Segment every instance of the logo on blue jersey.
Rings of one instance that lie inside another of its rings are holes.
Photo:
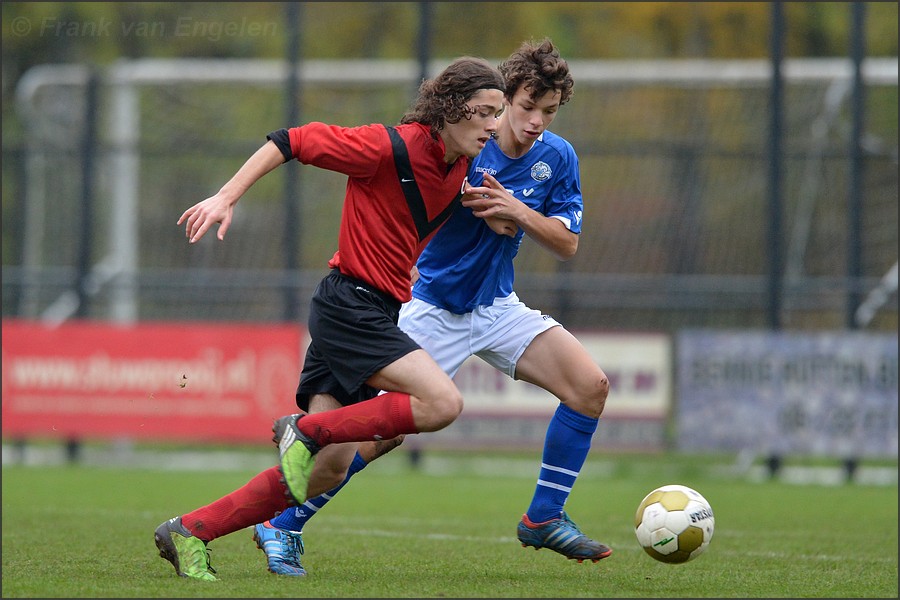
[[[541,182],[549,180],[552,175],[552,171],[549,165],[542,161],[540,161],[531,166],[531,176],[535,181]]]

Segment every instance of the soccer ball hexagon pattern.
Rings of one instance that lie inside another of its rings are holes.
[[[694,489],[679,484],[670,484],[658,488],[647,494],[638,507],[635,516],[635,534],[641,546],[652,558],[665,563],[684,563],[695,558],[705,551],[711,540],[714,532],[715,520],[712,508],[706,499]]]

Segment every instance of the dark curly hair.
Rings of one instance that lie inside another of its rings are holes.
[[[432,137],[437,139],[446,122],[452,124],[471,117],[466,102],[481,89],[496,89],[505,93],[506,88],[504,79],[499,70],[483,59],[467,56],[455,60],[439,74],[435,78],[423,81],[418,90],[418,96],[401,120],[402,124],[417,122],[430,127]]]
[[[546,38],[542,42],[526,41],[507,59],[498,66],[506,81],[506,97],[511,99],[520,88],[527,88],[531,99],[536,101],[549,91],[558,91],[560,95],[560,106],[569,101],[573,95],[574,81],[569,71],[568,63],[560,57],[559,52],[550,39]]]

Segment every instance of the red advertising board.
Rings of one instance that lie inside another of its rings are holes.
[[[294,396],[300,373],[304,329],[297,325],[264,324],[146,323],[125,326],[96,322],[70,322],[54,327],[31,321],[4,320],[2,327],[2,431],[4,438],[125,438],[203,442],[271,443],[271,428],[274,418],[297,411]]]

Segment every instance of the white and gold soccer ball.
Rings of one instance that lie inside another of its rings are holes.
[[[713,510],[707,500],[695,490],[682,485],[670,484],[658,488],[647,494],[638,507],[635,517],[635,534],[641,546],[652,558],[665,563],[684,563],[695,558],[705,551],[714,533],[715,521]]]

